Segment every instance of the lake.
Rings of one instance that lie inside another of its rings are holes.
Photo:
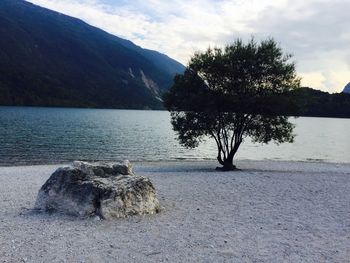
[[[215,159],[217,152],[215,142],[209,140],[196,149],[189,150],[180,146],[176,139],[176,135],[172,129],[170,122],[170,114],[164,111],[113,110],[95,109],[50,108],[28,107],[0,107],[0,166],[36,164],[50,164],[65,163],[74,160],[103,161],[120,161],[124,159],[135,161],[182,160]],[[291,118],[292,122],[296,124],[295,132],[297,136],[294,144],[277,145],[273,143],[266,145],[251,143],[249,139],[241,146],[237,155],[237,159],[250,159],[261,160],[266,159],[283,160],[333,162],[350,162],[350,119],[318,118],[302,118]]]

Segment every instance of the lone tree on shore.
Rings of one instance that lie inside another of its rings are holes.
[[[171,121],[174,129],[178,135],[179,142],[186,147],[191,148],[197,147],[199,143],[208,137],[212,137],[216,142],[218,151],[217,158],[223,170],[232,170],[236,168],[233,164],[234,157],[245,137],[250,136],[254,142],[267,143],[272,140],[278,143],[293,142],[294,136],[293,131],[294,125],[288,121],[288,115],[292,115],[296,109],[296,105],[289,92],[300,87],[300,80],[296,75],[294,62],[290,62],[291,55],[285,55],[273,39],[268,39],[258,43],[253,39],[246,43],[238,40],[222,49],[218,48],[210,49],[203,53],[197,53],[191,58],[184,74],[175,76],[173,87],[164,96],[164,105],[171,113]]]

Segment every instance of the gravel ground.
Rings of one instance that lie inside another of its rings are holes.
[[[135,165],[135,173],[151,178],[155,185],[164,211],[158,215],[120,219],[112,221],[82,220],[62,215],[37,214],[32,210],[38,190],[50,175],[59,166],[0,167],[0,262],[350,262],[350,164],[340,164],[264,161],[239,161],[238,166],[243,170],[232,172],[215,172],[215,162],[181,162],[139,163]]]

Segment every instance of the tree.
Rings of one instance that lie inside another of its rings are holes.
[[[171,113],[171,121],[174,129],[178,135],[179,142],[186,147],[191,148],[197,147],[207,137],[213,138],[218,146],[217,159],[223,170],[232,170],[236,168],[233,164],[234,158],[241,144],[248,135],[254,142],[267,143],[272,140],[278,143],[293,142],[294,136],[293,131],[294,125],[288,121],[288,115],[294,113],[297,107],[289,93],[300,86],[300,81],[295,72],[295,65],[290,61],[291,55],[285,55],[273,39],[268,39],[258,43],[253,39],[246,43],[239,39],[222,49],[218,48],[210,49],[203,53],[197,53],[191,58],[184,74],[174,77],[174,84],[164,96],[164,105]]]

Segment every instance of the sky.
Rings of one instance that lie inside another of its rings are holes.
[[[210,47],[223,47],[238,38],[248,40],[253,36],[258,40],[273,37],[280,45],[285,52],[293,55],[293,59],[296,63],[297,73],[302,79],[302,85],[329,92],[340,92],[350,80],[350,0],[190,0],[131,0],[27,0],[33,3],[72,16],[77,17],[88,23],[120,37],[128,39],[138,45],[164,53],[186,65],[190,57],[197,51],[203,51]]]

